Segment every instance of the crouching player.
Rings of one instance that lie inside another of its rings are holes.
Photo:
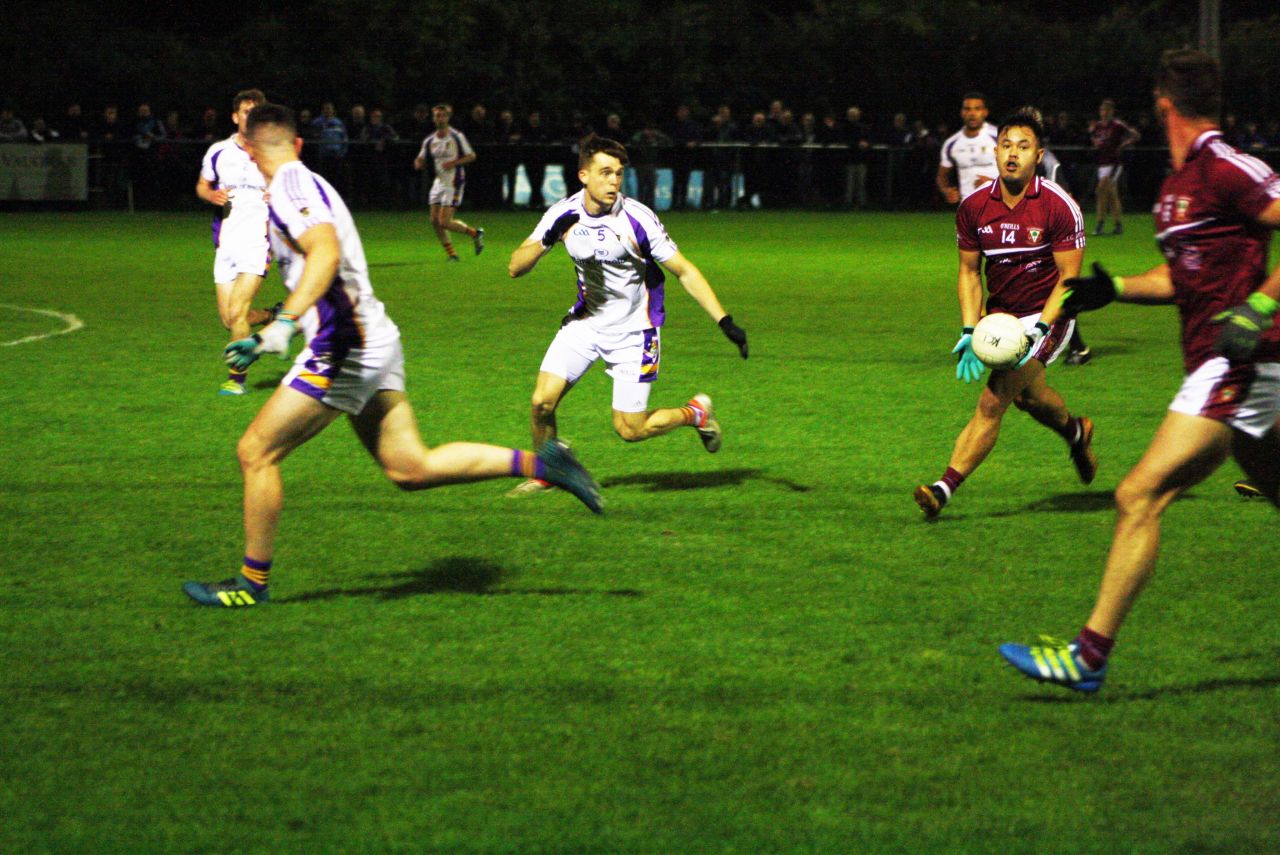
[[[252,110],[247,123],[247,146],[269,183],[272,245],[290,293],[276,319],[258,334],[232,343],[224,351],[229,364],[241,370],[264,352],[282,352],[300,325],[308,345],[239,441],[238,454],[244,480],[245,554],[240,573],[221,583],[186,582],[183,590],[199,604],[217,607],[251,606],[266,600],[283,494],[280,466],[285,457],[345,413],[362,443],[398,488],[414,490],[501,477],[540,477],[570,492],[595,512],[602,510],[598,487],[562,442],[545,442],[538,453],[459,441],[430,450],[423,444],[405,390],[405,372],[399,332],[372,291],[361,241],[346,205],[326,179],[312,173],[297,159],[300,146],[293,114],[287,107],[265,104]]]
[[[913,497],[927,519],[935,519],[967,477],[973,473],[995,446],[1004,414],[1012,404],[1064,438],[1081,482],[1092,483],[1098,465],[1091,447],[1093,427],[1089,418],[1072,416],[1060,394],[1045,382],[1045,369],[1066,347],[1075,323],[1059,316],[1058,302],[1062,280],[1078,274],[1085,246],[1083,215],[1074,201],[1056,184],[1035,174],[1044,152],[1040,114],[1032,108],[1022,108],[1000,125],[997,143],[998,179],[964,199],[956,215],[959,256],[958,290],[963,332],[953,351],[958,357],[956,376],[967,383],[980,379],[985,367],[971,350],[971,334],[982,314],[983,285],[980,264],[985,257],[988,313],[1005,312],[1022,318],[1032,344],[1027,356],[1015,369],[994,371],[981,393],[975,413],[957,439],[947,470],[938,482],[917,486]]]
[[[1174,50],[1164,53],[1156,78],[1155,109],[1169,142],[1173,170],[1163,182],[1155,209],[1155,232],[1166,262],[1135,277],[1113,277],[1095,263],[1093,276],[1068,281],[1062,310],[1068,314],[1101,307],[1115,299],[1138,303],[1172,303],[1178,305],[1186,377],[1144,455],[1115,490],[1117,521],[1098,596],[1087,622],[1070,644],[1043,636],[1041,645],[1004,644],[1000,649],[1003,658],[1029,678],[1092,693],[1102,687],[1116,634],[1155,568],[1163,511],[1184,491],[1202,481],[1232,455],[1264,496],[1280,506],[1280,331],[1272,323],[1280,296],[1280,267],[1268,277],[1266,269],[1271,230],[1280,228],[1280,177],[1264,163],[1227,145],[1217,124],[1221,105],[1221,73],[1216,60],[1197,50]]]

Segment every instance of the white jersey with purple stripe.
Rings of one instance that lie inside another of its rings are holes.
[[[221,247],[224,243],[233,246],[239,243],[262,244],[266,238],[268,211],[264,196],[267,187],[265,179],[245,149],[238,144],[237,134],[210,146],[204,157],[200,175],[215,189],[225,190],[230,198],[231,206],[230,215],[223,219],[220,210],[213,219],[213,240],[215,247]]]
[[[475,153],[464,134],[449,126],[444,137],[439,136],[438,132],[433,132],[424,139],[418,156],[425,159],[430,157],[434,165],[435,180],[444,186],[459,187],[465,182],[465,166],[445,168],[441,164]]]
[[[599,216],[589,215],[583,204],[584,190],[550,206],[529,238],[538,241],[560,215],[575,211],[580,219],[565,236],[564,244],[577,269],[578,299],[570,311],[594,329],[627,332],[660,327],[665,319],[664,304],[664,274],[658,263],[667,261],[679,251],[652,210],[635,200],[621,195],[609,211]]]
[[[946,139],[942,147],[940,163],[942,167],[955,169],[961,198],[966,197],[998,176],[999,172],[995,153],[997,137],[997,127],[985,122],[978,134],[972,137],[967,136],[964,128]]]
[[[337,274],[326,292],[298,321],[308,345],[316,356],[331,362],[341,361],[351,349],[377,348],[398,340],[400,332],[372,291],[362,244],[349,210],[334,188],[321,176],[314,174],[301,161],[292,161],[279,168],[270,183],[270,233],[273,252],[287,288],[294,292],[303,271],[306,258],[296,240],[312,227],[325,223],[333,224],[340,244],[341,258]]]

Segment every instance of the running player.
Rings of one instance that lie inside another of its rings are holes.
[[[345,413],[361,441],[398,488],[412,490],[501,477],[541,477],[567,490],[596,512],[602,509],[597,485],[560,441],[545,442],[538,453],[459,441],[430,450],[423,444],[405,390],[405,373],[399,331],[371,289],[363,247],[348,209],[331,184],[298,161],[297,124],[290,109],[266,103],[252,110],[245,129],[249,150],[269,182],[271,237],[289,295],[275,320],[255,335],[232,343],[225,350],[228,363],[243,370],[263,352],[282,352],[300,325],[307,344],[280,385],[249,426],[237,447],[244,480],[245,555],[239,574],[221,583],[186,582],[184,592],[199,604],[217,607],[251,606],[269,600],[268,584],[283,496],[280,467],[285,457]]]
[[[967,477],[978,468],[996,444],[1004,414],[1012,404],[1065,439],[1081,482],[1092,483],[1098,462],[1091,448],[1093,426],[1089,418],[1072,416],[1060,394],[1045,382],[1045,369],[1066,347],[1074,321],[1060,317],[1056,300],[1065,279],[1078,275],[1085,246],[1083,215],[1076,204],[1059,186],[1035,174],[1043,154],[1043,129],[1038,111],[1024,107],[1000,125],[997,150],[1001,168],[999,180],[962,201],[956,217],[959,254],[958,290],[963,332],[953,351],[958,357],[956,376],[967,383],[979,379],[985,368],[970,348],[973,329],[983,313],[981,261],[986,258],[987,313],[1004,312],[1020,316],[1032,342],[1027,356],[1015,369],[994,371],[981,393],[975,413],[957,438],[947,470],[938,482],[917,486],[913,497],[927,519],[935,519]]]
[[[996,156],[997,128],[986,121],[989,113],[985,96],[975,91],[963,95],[961,112],[962,128],[943,143],[936,179],[937,187],[949,204],[956,204],[979,188],[994,180],[999,172]]]
[[[1204,480],[1232,455],[1266,498],[1280,506],[1280,329],[1272,325],[1280,296],[1280,266],[1268,278],[1266,268],[1271,229],[1280,228],[1280,178],[1264,162],[1239,152],[1225,142],[1217,125],[1221,104],[1221,73],[1217,62],[1204,52],[1184,49],[1165,52],[1156,77],[1155,110],[1168,138],[1173,168],[1161,188],[1154,211],[1156,235],[1166,262],[1132,277],[1112,277],[1096,263],[1093,276],[1068,281],[1062,307],[1064,314],[1101,307],[1114,300],[1178,305],[1186,378],[1143,457],[1115,489],[1117,523],[1098,597],[1086,624],[1070,644],[1043,637],[1040,645],[1005,644],[999,649],[1004,658],[1027,677],[1089,693],[1102,687],[1116,634],[1156,565],[1162,512],[1185,490]]]
[[[1097,220],[1094,236],[1103,235],[1105,219],[1110,213],[1114,224],[1113,234],[1118,235],[1123,233],[1121,218],[1123,213],[1118,184],[1122,170],[1122,149],[1141,140],[1139,132],[1115,116],[1115,103],[1110,99],[1104,99],[1099,106],[1099,118],[1090,125],[1089,134],[1097,165]]]
[[[199,198],[217,207],[212,228],[215,250],[214,277],[219,314],[233,341],[249,336],[251,326],[270,322],[271,311],[251,308],[251,301],[268,269],[270,258],[267,234],[267,206],[264,196],[266,185],[261,173],[248,156],[244,143],[244,124],[250,111],[266,100],[261,90],[249,89],[237,93],[233,100],[232,118],[238,128],[231,136],[210,146],[204,157],[196,188]],[[246,393],[246,374],[233,368],[219,390],[220,395],[240,396]]]
[[[463,233],[472,239],[475,254],[479,255],[484,250],[484,229],[471,227],[454,217],[455,211],[461,204],[465,187],[466,165],[475,161],[476,156],[464,134],[450,126],[452,106],[442,102],[433,107],[432,114],[435,130],[424,139],[419,153],[414,162],[415,171],[424,169],[428,159],[432,162],[435,176],[429,195],[431,222],[439,240],[446,252],[448,260],[456,263],[459,259],[448,232]]]
[[[592,134],[580,141],[578,176],[584,189],[551,206],[528,239],[512,253],[508,271],[513,278],[527,274],[561,239],[577,270],[577,299],[543,358],[532,399],[531,424],[535,445],[556,436],[556,410],[563,397],[596,361],[603,359],[613,380],[613,428],[625,442],[641,441],[687,425],[696,428],[707,451],[715,453],[721,446],[721,430],[708,395],[698,393],[684,407],[649,408],[650,390],[660,371],[660,329],[665,317],[663,267],[679,278],[684,289],[714,319],[745,360],[748,355],[747,334],[728,316],[701,272],[681,253],[651,209],[619,193],[629,156],[621,143]],[[545,490],[545,482],[530,480],[513,491],[514,496]]]

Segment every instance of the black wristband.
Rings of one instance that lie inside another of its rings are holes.
[[[1050,326],[1039,320],[1035,323],[1035,327],[1041,329],[1044,334],[1047,334],[1050,328]]]
[[[963,326],[962,329],[962,335],[971,335],[974,331],[974,327],[970,326]]]

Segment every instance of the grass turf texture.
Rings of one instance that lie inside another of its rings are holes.
[[[997,643],[1077,631],[1095,594],[1112,525],[1110,489],[1141,454],[1182,376],[1173,309],[1115,306],[1084,319],[1095,362],[1050,373],[1073,409],[1094,417],[1102,469],[1092,489],[1078,485],[1061,440],[1013,411],[996,450],[935,525],[925,524],[910,497],[914,485],[938,478],[979,391],[954,380],[954,240],[946,215],[669,215],[669,229],[752,339],[747,363],[672,279],[657,405],[679,405],[698,390],[712,394],[727,435],[720,455],[705,455],[692,429],[633,446],[611,435],[608,380],[597,367],[562,404],[560,429],[607,490],[607,516],[595,519],[565,494],[507,501],[503,481],[402,496],[384,480],[345,424],[338,423],[285,462],[286,503],[270,606],[241,613],[196,609],[178,590],[182,580],[227,577],[242,554],[235,441],[287,366],[269,357],[252,368],[249,397],[224,400],[205,220],[191,215],[8,215],[0,223],[5,303],[76,313],[86,329],[7,350],[11,378],[0,388],[4,601],[0,608],[0,851],[205,852],[339,849],[462,852],[910,851],[915,852],[1247,852],[1273,848],[1280,832],[1280,634],[1273,509],[1234,497],[1230,464],[1168,511],[1160,572],[1124,631],[1106,688],[1092,700],[1023,680],[997,658]],[[467,439],[527,447],[528,397],[539,360],[573,294],[572,272],[560,249],[519,282],[505,277],[506,256],[534,225],[534,215],[468,215],[487,230],[488,252],[448,266],[423,214],[359,217],[377,291],[404,332],[411,397],[428,443]],[[1137,215],[1123,238],[1092,239],[1087,256],[1129,274],[1159,261]],[[55,320],[0,309],[0,341],[58,327]],[[272,303],[282,291],[274,272],[258,302]]]

